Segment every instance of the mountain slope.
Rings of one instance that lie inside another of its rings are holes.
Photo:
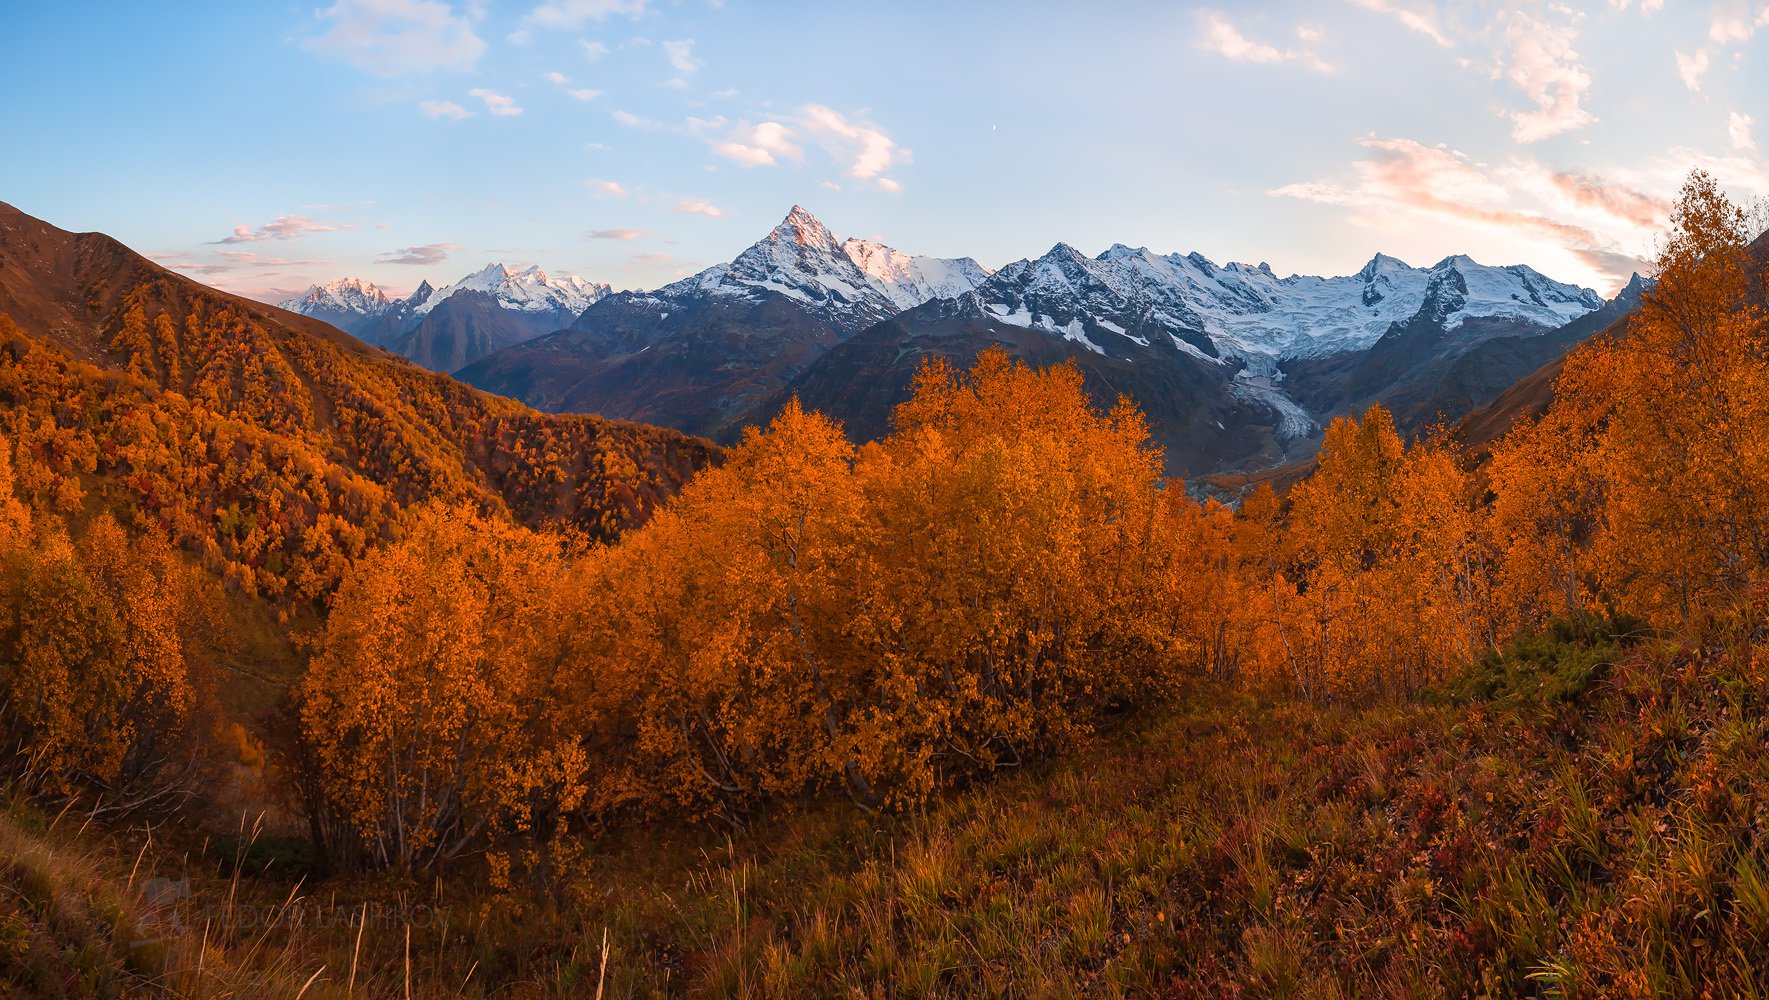
[[[142,525],[157,525],[243,585],[272,593],[315,597],[331,588],[351,555],[399,530],[401,508],[431,498],[468,503],[531,523],[568,522],[604,538],[639,520],[717,452],[704,442],[674,432],[587,416],[547,416],[424,371],[311,318],[218,292],[158,267],[103,234],[69,234],[0,203],[0,316],[0,430],[12,443],[22,491],[68,510],[95,501]]]
[[[871,328],[833,348],[782,389],[736,423],[762,423],[795,395],[805,407],[837,416],[853,440],[872,440],[889,432],[892,409],[909,396],[916,368],[926,359],[939,357],[960,368],[968,367],[983,348],[997,346],[1037,367],[1075,362],[1094,400],[1103,407],[1122,394],[1138,402],[1148,420],[1153,437],[1167,448],[1168,470],[1183,475],[1249,462],[1268,464],[1283,459],[1285,443],[1280,434],[1282,415],[1255,401],[1242,398],[1228,389],[1234,367],[1194,352],[1169,348],[1159,360],[1106,355],[1073,340],[1007,322],[985,308],[976,294],[957,299],[933,301]],[[1076,329],[1092,329],[1077,319]]]
[[[652,292],[620,292],[599,300],[566,330],[495,353],[458,371],[464,381],[550,411],[585,411],[661,424],[721,440],[733,440],[750,414],[832,345],[929,297],[966,291],[988,276],[976,261],[913,257],[872,242],[838,239],[816,218],[797,205],[775,229],[729,262]]]

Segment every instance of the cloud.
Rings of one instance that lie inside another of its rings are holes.
[[[1280,49],[1272,45],[1250,40],[1220,11],[1205,10],[1198,12],[1204,32],[1198,43],[1200,48],[1215,52],[1229,59],[1257,63],[1273,63],[1298,62],[1318,72],[1333,72],[1333,67],[1310,50]]]
[[[1758,5],[1754,12],[1747,0],[1719,0],[1713,5],[1709,36],[1710,40],[1719,45],[1748,41],[1759,27],[1769,26],[1769,5]]]
[[[1453,47],[1453,43],[1446,33],[1435,10],[1428,8],[1422,9],[1393,2],[1389,0],[1351,0],[1355,4],[1369,10],[1393,15],[1406,27],[1427,37],[1440,46],[1447,48]]]
[[[656,129],[661,127],[658,123],[623,110],[616,110],[611,113],[611,117],[619,124],[629,128]]]
[[[629,262],[638,264],[655,265],[666,265],[674,263],[674,257],[668,253],[658,252],[641,254],[633,254],[628,257]]]
[[[1656,230],[1662,228],[1668,220],[1671,206],[1667,200],[1643,193],[1615,180],[1568,172],[1547,171],[1541,176],[1550,189],[1569,205],[1599,212],[1617,221],[1644,230]]]
[[[710,202],[703,199],[684,199],[677,202],[673,208],[675,212],[683,214],[698,214],[716,218],[722,216],[722,211]]]
[[[431,118],[449,118],[457,120],[473,117],[473,112],[452,101],[425,100],[419,104],[420,111]]]
[[[599,60],[608,54],[610,50],[608,46],[600,41],[580,40],[579,44],[588,60],[593,62]]]
[[[304,48],[338,58],[362,70],[381,76],[395,76],[416,72],[473,70],[487,46],[465,18],[456,14],[451,4],[434,0],[340,0],[317,14],[329,25],[325,33],[302,42]]]
[[[285,267],[320,266],[335,264],[335,259],[266,257],[252,251],[216,251],[216,255],[227,259],[227,266],[242,268]]]
[[[1688,54],[1679,51],[1674,54],[1679,75],[1687,89],[1693,92],[1699,92],[1701,88],[1701,80],[1709,68],[1710,62],[1710,55],[1708,50],[1704,48]]]
[[[1732,112],[1729,117],[1728,130],[1729,137],[1734,148],[1738,150],[1751,151],[1757,150],[1758,146],[1752,135],[1752,127],[1755,120],[1750,116]]]
[[[1500,73],[1537,105],[1533,111],[1511,113],[1514,140],[1524,143],[1534,142],[1597,122],[1597,118],[1580,106],[1593,81],[1573,46],[1578,34],[1576,23],[1551,24],[1515,10],[1500,16],[1505,26]]]
[[[512,97],[501,95],[485,88],[475,88],[469,91],[469,95],[480,99],[485,105],[488,112],[494,116],[516,116],[523,114],[523,109],[517,105]]]
[[[667,40],[661,44],[672,67],[680,74],[687,76],[694,75],[704,64],[693,56],[694,39]]]
[[[569,86],[571,82],[570,78],[564,74],[556,71],[545,73],[545,78],[551,82],[565,89],[567,95],[579,101],[588,101],[602,95],[603,91],[598,89],[584,88],[573,88]]]
[[[628,197],[628,192],[620,183],[613,181],[592,181],[586,182],[594,189],[609,196],[617,198],[624,198]]]
[[[1387,14],[1446,49],[1464,51],[1457,58],[1464,67],[1481,69],[1518,90],[1533,104],[1533,109],[1501,112],[1513,123],[1512,138],[1521,143],[1535,142],[1598,122],[1583,105],[1594,82],[1575,47],[1584,15],[1563,3],[1501,3],[1489,16],[1467,4],[1419,2],[1415,0],[1351,0],[1367,10]],[[1459,13],[1469,20],[1465,23],[1450,20]]]
[[[1644,265],[1637,256],[1622,249],[1628,245],[1644,245],[1651,237],[1660,203],[1647,196],[1596,178],[1553,172],[1529,161],[1515,161],[1504,169],[1493,170],[1446,146],[1427,146],[1413,140],[1370,136],[1361,142],[1374,156],[1351,164],[1351,179],[1310,181],[1283,186],[1267,193],[1353,209],[1356,222],[1384,229],[1418,225],[1422,218],[1480,226],[1518,239],[1546,243],[1566,253],[1615,287]],[[1533,182],[1560,201],[1591,209],[1605,216],[1601,231],[1519,204]]]
[[[794,131],[784,124],[770,121],[751,126],[743,122],[734,128],[730,136],[713,144],[713,149],[716,154],[745,166],[774,165],[782,159],[798,162],[803,161],[803,151],[794,141]]]
[[[335,231],[350,227],[341,225],[322,224],[301,215],[282,215],[255,229],[244,225],[236,226],[230,235],[216,241],[211,241],[211,245],[237,244],[271,240],[284,241],[299,238],[312,233]]]
[[[649,0],[552,0],[533,9],[522,20],[522,24],[558,29],[575,30],[589,21],[601,21],[611,16],[620,15],[635,19],[644,14]]]
[[[801,109],[800,127],[809,138],[818,143],[835,158],[848,164],[847,175],[853,179],[872,182],[889,190],[898,190],[896,183],[886,184],[882,173],[895,165],[912,162],[912,152],[902,147],[873,123],[863,120],[851,120],[826,106],[808,105]]]
[[[377,263],[404,265],[430,265],[439,264],[446,261],[452,253],[461,251],[463,247],[450,243],[434,243],[404,248],[384,253],[379,256]]]
[[[592,231],[587,235],[592,239],[626,241],[630,241],[646,235],[646,231],[635,229],[605,229]]]

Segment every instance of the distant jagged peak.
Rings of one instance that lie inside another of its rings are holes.
[[[388,296],[382,288],[360,277],[348,276],[313,285],[300,295],[279,303],[281,308],[306,314],[321,312],[357,313],[366,316],[377,315],[391,308],[396,301]]]

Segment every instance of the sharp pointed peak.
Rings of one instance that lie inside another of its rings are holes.
[[[832,250],[839,249],[841,243],[828,228],[814,215],[800,205],[795,204],[782,221],[769,235],[769,240],[775,242],[788,242],[819,249]]]
[[[1044,256],[1048,258],[1083,260],[1088,260],[1087,256],[1072,245],[1065,242],[1057,242]]]

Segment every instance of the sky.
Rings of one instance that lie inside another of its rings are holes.
[[[841,236],[874,237],[910,253],[974,257],[990,268],[1043,253],[1060,240],[1093,255],[1116,243],[1271,266],[1278,274],[1351,274],[1379,250],[1420,266],[1460,252],[1488,264],[1521,263],[1610,294],[1651,256],[1677,189],[1693,168],[1707,169],[1739,200],[1769,197],[1769,1],[1321,0],[1294,3],[696,0],[349,0],[180,3],[9,4],[0,21],[0,199],[65,229],[105,231],[167,266],[225,290],[276,301],[333,276],[360,275],[396,294],[457,279],[493,261],[573,273],[620,288],[651,288],[733,257],[801,203]]]

